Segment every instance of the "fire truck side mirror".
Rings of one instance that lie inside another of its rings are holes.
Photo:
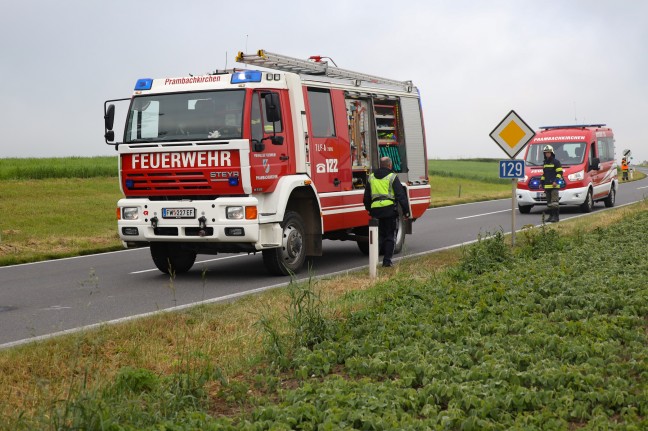
[[[115,109],[115,105],[113,104],[108,105],[108,106],[104,116],[105,124],[105,129],[108,131],[112,131],[114,124]]]
[[[106,131],[104,136],[107,143],[114,141],[115,135],[114,131],[112,130],[114,125],[115,108],[114,104],[110,104],[106,109],[104,117]]]
[[[264,98],[265,100],[267,121],[272,123],[281,121],[281,116],[280,101],[278,93],[267,93]]]
[[[253,151],[256,152],[261,152],[265,150],[265,144],[261,141],[254,139],[252,140],[253,146]]]

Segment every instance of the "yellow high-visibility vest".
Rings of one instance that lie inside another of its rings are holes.
[[[395,204],[395,197],[393,189],[393,183],[396,177],[396,173],[391,173],[381,179],[376,178],[373,173],[369,177],[369,182],[372,194],[371,195],[372,201],[371,208],[377,208],[389,206]]]

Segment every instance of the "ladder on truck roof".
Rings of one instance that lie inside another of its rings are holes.
[[[389,79],[329,66],[327,61],[321,61],[322,57],[314,56],[315,61],[309,60],[305,60],[268,52],[264,50],[258,50],[256,54],[246,54],[239,52],[235,60],[240,63],[250,64],[262,67],[301,74],[325,76],[333,78],[349,79],[354,81],[354,85],[360,86],[361,81],[380,84],[385,84],[395,86],[402,88],[408,92],[412,92],[413,86],[412,81],[401,81]]]

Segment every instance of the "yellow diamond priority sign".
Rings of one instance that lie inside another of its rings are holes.
[[[507,154],[510,158],[514,158],[534,136],[535,132],[512,110],[508,114],[489,135]]]

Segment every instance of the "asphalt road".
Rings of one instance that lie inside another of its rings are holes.
[[[287,284],[291,280],[287,277],[268,276],[260,255],[235,255],[199,256],[191,271],[173,280],[156,270],[151,260],[148,248],[73,258],[4,267],[0,267],[0,349],[103,324],[128,320],[152,313],[186,307],[199,303],[223,301]],[[422,254],[475,241],[479,235],[499,231],[510,232],[512,224],[511,199],[500,200],[432,209],[414,223],[413,235],[409,235],[403,252],[400,256]],[[313,260],[312,272],[316,277],[355,270],[367,266],[368,258],[360,253],[355,242],[324,241],[324,255]],[[640,181],[620,184],[616,200],[616,207],[644,199],[648,191],[648,178]],[[515,212],[516,231],[524,225],[540,225],[543,207],[534,207],[529,215]],[[561,220],[582,216],[578,208],[561,208]],[[593,213],[605,210],[603,203],[596,203]],[[305,267],[299,277],[308,278],[308,271]]]

